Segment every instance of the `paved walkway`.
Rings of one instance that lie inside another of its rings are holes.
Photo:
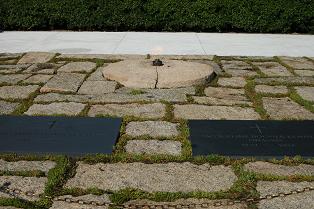
[[[44,51],[64,53],[89,54],[156,54],[189,55],[217,55],[226,56],[230,55],[243,56],[277,56],[281,55],[290,56],[314,56],[314,35],[291,35],[269,34],[254,34],[214,33],[168,33],[146,32],[5,32],[0,34],[0,52],[16,52],[39,51]]]
[[[28,156],[20,157],[9,155],[0,155],[0,209],[30,208],[57,209],[107,209],[115,207],[129,209],[185,209],[244,209],[248,208],[269,209],[314,209],[314,160],[306,161],[298,158],[274,162],[256,161],[251,159],[241,160],[232,160],[221,157],[195,158],[191,156],[191,146],[188,139],[187,119],[233,119],[240,120],[255,119],[296,120],[303,119],[314,120],[314,57],[252,57],[168,56],[167,58],[183,59],[195,65],[202,63],[214,68],[218,77],[205,85],[163,89],[135,89],[125,87],[115,81],[106,80],[101,73],[120,59],[125,60],[135,59],[135,56],[103,55],[94,56],[86,55],[68,55],[42,52],[38,53],[0,54],[0,114],[29,115],[61,115],[90,117],[99,116],[116,116],[123,117],[123,126],[113,154],[106,156],[91,156],[80,161],[64,157],[34,158]],[[147,60],[147,56],[136,56],[137,60]]]

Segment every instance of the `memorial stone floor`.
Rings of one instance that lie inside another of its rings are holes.
[[[112,155],[87,156],[77,159],[71,159],[64,156],[50,156],[40,157],[32,156],[0,155],[0,209],[26,208],[75,209],[139,208],[197,208],[238,209],[250,208],[267,209],[314,209],[314,159],[305,160],[298,157],[279,160],[259,161],[252,159],[232,159],[221,156],[192,157],[187,123],[187,119],[288,120],[314,120],[314,57],[229,57],[207,56],[157,56],[113,55],[70,55],[40,52],[42,53],[0,54],[0,115],[57,115],[92,117],[124,117],[118,141]],[[154,58],[183,60],[187,62],[207,64],[214,69],[216,76],[210,83],[179,88],[151,89],[139,89],[127,88],[114,81],[105,80],[102,73],[105,67],[110,67],[110,63],[134,59],[156,59]]]

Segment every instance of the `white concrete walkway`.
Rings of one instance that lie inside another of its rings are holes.
[[[51,32],[6,32],[0,33],[0,52],[16,52],[39,51],[50,51],[62,53],[93,54],[160,54],[169,55],[167,54],[179,55],[219,55],[258,56],[272,56],[276,55],[297,56],[314,56],[314,35],[291,35],[269,34],[246,34],[224,33],[168,33],[146,32],[65,32],[53,31]]]

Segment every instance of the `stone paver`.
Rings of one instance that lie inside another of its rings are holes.
[[[71,73],[79,72],[88,73],[92,72],[93,69],[96,68],[96,63],[92,62],[71,62],[67,64],[58,69],[58,72]]]
[[[226,190],[230,188],[237,178],[230,167],[222,166],[212,166],[208,164],[198,165],[192,164],[188,162],[182,163],[151,164],[137,163],[128,163],[100,164],[90,165],[79,162],[77,167],[76,174],[73,178],[69,179],[65,187],[70,188],[76,187],[84,189],[95,187],[100,189],[116,191],[127,188],[134,188],[149,192],[155,192],[159,191],[164,192],[187,192],[198,191],[211,192],[215,191]],[[191,178],[191,174],[193,174],[193,178]]]
[[[20,55],[21,57],[23,53],[0,53],[0,60],[5,59],[16,59],[20,57]]]
[[[219,78],[217,84],[218,82],[218,85],[226,87],[244,88],[243,87],[245,86],[246,82],[244,78],[240,77],[233,77],[229,78]]]
[[[224,71],[232,76],[237,77],[247,77],[254,76],[258,75],[258,73],[252,70],[238,70],[234,69],[236,70],[226,70]]]
[[[270,98],[266,97],[262,99],[263,101],[263,105],[265,109],[270,116],[271,119],[280,120],[284,119],[288,119],[305,120],[303,119],[313,120],[314,118],[314,113],[312,113],[289,98]]]
[[[296,69],[314,69],[314,63],[307,59],[302,57],[279,57],[282,62]]]
[[[75,93],[83,82],[85,77],[85,75],[84,74],[70,73],[59,73],[49,80],[40,90],[41,93],[54,92],[70,92]]]
[[[157,202],[149,200],[144,199],[143,201],[142,199],[136,200],[132,200],[125,203],[123,205],[127,206],[128,205],[143,205],[148,206],[147,208],[152,205],[157,206],[156,208],[161,208],[166,205],[167,205],[169,209],[173,209],[177,208],[174,206],[178,206],[187,209],[248,209],[247,205],[243,203],[237,203],[233,205],[228,205],[229,200],[225,199],[221,199],[218,201],[222,201],[222,205],[220,206],[214,206],[217,200],[187,198],[189,199],[179,199],[172,202]],[[138,207],[143,209],[146,207]],[[192,206],[186,206],[188,205],[194,205]]]
[[[155,103],[153,104],[126,104],[120,105],[116,104],[98,105],[93,105],[90,109],[88,113],[89,116],[106,115],[116,116],[120,117],[127,116],[134,116],[144,118],[160,118],[164,116],[165,114],[165,104]]]
[[[18,208],[11,206],[0,206],[0,209],[20,209],[22,208]]]
[[[252,70],[252,66],[249,64],[243,61],[229,60],[222,60],[221,63],[225,71],[226,70]]]
[[[43,193],[47,179],[46,177],[32,177],[12,176],[0,176],[0,185],[7,185],[7,188],[12,189],[17,189],[22,191],[23,193],[28,192],[32,192],[36,195],[34,196],[27,196],[24,194],[17,194],[18,197],[31,201],[37,200],[39,199],[39,195]],[[9,195],[0,191],[0,197],[11,198],[13,197]]]
[[[6,73],[8,74],[17,73],[24,70],[31,65],[27,64],[19,64],[17,65],[0,65],[0,73]]]
[[[253,64],[257,66],[261,71],[263,73],[267,75],[268,76],[290,76],[294,75],[290,72],[283,66],[276,62],[254,62]]]
[[[271,199],[266,199],[261,201],[257,205],[259,209],[294,209],[299,208],[306,209],[310,209],[314,208],[314,191],[309,191],[307,192],[294,194],[287,196],[283,197],[279,197]],[[303,189],[310,186],[314,187],[314,182],[298,182],[276,181],[269,182],[265,181],[259,181],[257,184],[257,191],[260,192],[261,196],[264,197],[268,194],[272,194],[285,193],[290,191],[294,191],[299,189]]]
[[[302,164],[301,164],[297,166],[290,166],[275,164],[267,162],[258,161],[256,162],[251,162],[245,165],[245,169],[251,171],[258,173],[267,174],[269,174],[281,176],[302,175],[307,175],[309,176],[314,175],[314,165]]]
[[[101,204],[107,204],[111,203],[111,202],[108,195],[107,194],[99,195],[101,196],[89,194],[87,195],[80,196],[76,197],[71,196],[73,195],[67,195],[58,197],[57,196],[58,200],[54,200],[52,206],[51,205],[50,209],[97,209],[107,209],[110,207]],[[66,198],[76,201],[90,202],[92,204],[87,204],[71,203],[64,201],[61,200],[68,199]],[[100,204],[103,206],[98,206],[94,204]],[[93,205],[92,203],[93,201]]]
[[[117,82],[113,81],[85,81],[82,85],[78,91],[79,94],[96,94],[100,95],[103,94],[110,93],[114,92],[117,85]]]
[[[104,67],[108,65],[106,64],[102,67],[97,68],[95,72],[91,73],[89,77],[88,76],[87,81],[104,81],[108,80],[104,78],[103,73]]]
[[[36,90],[41,86],[35,85],[28,85],[26,86],[4,86],[0,87],[0,98],[7,99],[27,99],[31,94],[36,92]]]
[[[18,64],[31,63],[45,63],[49,61],[53,58],[54,58],[55,54],[56,53],[40,52],[29,52],[23,56],[18,62]]]
[[[70,102],[61,102],[61,103],[41,104],[34,104],[24,113],[27,115],[68,115],[72,116],[80,114],[85,107],[86,106],[85,104]]]
[[[224,106],[214,106],[196,105],[193,104],[189,105],[175,105],[174,110],[174,114],[175,118],[192,119],[212,119],[217,120],[215,119],[243,120],[255,120],[260,119],[260,116],[251,108],[234,107]]]
[[[13,112],[19,105],[19,103],[15,103],[3,101],[0,100],[0,114],[9,114]]]
[[[49,170],[55,167],[56,163],[52,161],[24,161],[10,162],[0,159],[0,171],[31,171],[38,170],[46,173],[47,174]]]
[[[9,75],[0,75],[0,85],[1,83],[10,84],[16,84],[21,81],[29,77],[31,75],[19,74],[13,74]]]
[[[285,86],[276,86],[260,85],[256,85],[255,88],[256,93],[269,94],[287,94],[288,92],[288,88]]]
[[[239,105],[252,106],[252,102],[249,102],[249,100],[245,98],[243,101],[242,96],[238,96],[240,97],[238,98],[237,99],[235,95],[233,99],[223,99],[211,97],[202,97],[194,96],[192,97],[195,103],[196,102],[198,104],[217,105],[217,106],[222,105],[230,106]]]
[[[211,97],[223,99],[235,99],[242,98],[242,100],[246,100],[245,93],[244,89],[238,89],[228,88],[222,87],[224,88],[218,87],[208,87],[206,88],[205,88],[204,92],[206,96]]]
[[[23,83],[32,83],[36,84],[45,83],[50,80],[53,76],[54,75],[45,75],[37,74],[39,75],[34,75],[30,77],[23,81]]]
[[[300,76],[314,76],[314,70],[294,70],[295,73]]]
[[[174,137],[178,135],[179,133],[177,129],[178,124],[171,123],[166,121],[144,121],[142,122],[131,122],[127,124],[126,129],[126,134],[133,137],[137,137],[143,135],[148,135],[152,137]]]
[[[170,140],[165,140],[161,141],[157,140],[129,140],[125,146],[125,149],[127,153],[138,154],[152,154],[150,155],[159,154],[176,155],[180,155],[181,153],[182,147],[181,142]]]
[[[267,78],[257,78],[255,79],[255,83],[257,84],[274,85],[272,84],[281,85],[313,85],[314,83],[314,77],[304,77],[295,76],[291,77],[285,77]]]
[[[305,87],[295,87],[295,88],[297,92],[303,99],[314,102],[314,87],[309,87],[303,86]]]
[[[61,67],[62,65],[63,64],[47,63],[36,63],[32,65],[24,71],[23,72],[23,73],[36,74],[54,74],[57,68]]]

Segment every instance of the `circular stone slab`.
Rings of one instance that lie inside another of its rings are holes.
[[[191,86],[196,85],[203,84],[207,82],[213,77],[214,71],[210,65],[192,62],[183,61],[179,60],[163,60],[163,66],[152,66],[152,60],[126,60],[119,62],[110,64],[104,68],[103,73],[104,77],[110,80],[114,80],[127,87],[134,88],[171,88]]]

